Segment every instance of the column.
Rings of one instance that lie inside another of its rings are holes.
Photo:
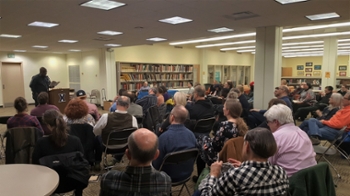
[[[202,72],[201,75],[201,79],[199,81],[203,86],[206,83],[208,83],[208,78],[207,80],[208,75],[208,71],[207,56],[206,57],[207,53],[207,50],[205,49],[200,49],[200,56],[199,54],[200,60],[200,71]]]
[[[272,27],[260,27],[256,29],[256,51],[255,56],[254,79],[255,84],[254,89],[254,108],[266,109],[268,107],[268,103],[274,96],[273,92],[275,87],[280,85],[281,75],[281,67],[282,61],[281,57],[282,35],[282,27],[270,26]]]
[[[115,53],[112,49],[108,51],[104,48],[100,50],[100,79],[101,89],[104,88],[106,92],[106,96],[107,100],[113,100],[113,99],[117,94],[117,77],[116,70]]]
[[[324,90],[326,86],[333,86],[333,88],[336,88],[335,82],[336,80],[336,72],[338,72],[337,67],[337,61],[338,57],[337,50],[338,45],[337,38],[335,37],[328,37],[324,39],[324,51],[322,63],[322,80],[321,84],[322,90]],[[328,72],[330,73],[326,75],[327,71]],[[328,76],[329,74],[329,77],[325,77]]]

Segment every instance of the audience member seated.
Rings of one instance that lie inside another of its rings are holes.
[[[143,86],[138,90],[140,91],[147,90],[147,91],[151,88],[148,86],[148,82],[146,81],[144,81]]]
[[[27,113],[28,109],[28,105],[26,99],[22,97],[17,97],[14,102],[14,106],[17,112],[17,114],[7,120],[7,129],[9,129],[17,127],[34,127],[38,129],[41,135],[45,134],[38,120],[35,116],[28,115]]]
[[[340,108],[342,104],[342,100],[343,98],[341,94],[337,93],[333,93],[329,100],[329,106],[325,108],[324,108],[322,112],[320,110],[316,110],[315,113],[318,116],[314,117],[318,120],[329,120]],[[309,120],[304,120],[299,127],[301,129],[308,133],[309,129],[308,124],[309,124]],[[315,140],[317,141],[312,140],[314,146],[319,144],[319,141]]]
[[[163,95],[164,93],[162,88],[159,87],[157,88],[158,92],[156,95],[157,99],[157,106],[162,106],[160,105],[164,104],[164,96]]]
[[[233,85],[232,81],[228,80],[224,83],[223,87],[224,89],[228,89],[231,90],[233,87]]]
[[[159,149],[160,153],[157,159],[153,161],[152,165],[155,169],[159,170],[165,156],[169,153],[175,152],[188,149],[196,148],[196,139],[193,133],[188,129],[184,125],[188,115],[188,112],[184,106],[180,105],[176,105],[171,112],[169,116],[171,125],[169,126],[168,130],[159,137]],[[171,165],[167,165],[163,166],[162,170],[166,172],[170,176],[172,180],[176,182],[184,180],[186,177],[190,176],[193,170],[193,161],[189,160],[189,161],[176,165],[177,166]]]
[[[95,121],[93,117],[89,114],[89,110],[87,104],[82,100],[78,98],[77,98],[70,100],[66,107],[65,108],[64,112],[65,114],[64,119],[68,125],[73,124],[88,124],[92,126],[96,125],[95,124]]]
[[[170,100],[170,97],[168,93],[168,89],[163,85],[159,87],[161,88],[163,92],[164,102],[166,102],[169,98]]]
[[[143,110],[141,106],[135,103],[136,97],[137,96],[133,93],[129,91],[124,95],[128,97],[129,97],[130,100],[130,104],[127,110],[128,114],[130,114],[134,116],[142,117],[143,115]],[[113,113],[115,111],[114,109]]]
[[[188,82],[188,86],[189,90],[188,89],[187,97],[190,99],[188,100],[192,100],[192,98],[194,90],[193,83],[192,82]]]
[[[88,108],[88,113],[92,115],[94,117],[95,121],[98,121],[100,117],[100,113],[99,115],[98,109],[96,105],[88,102],[87,99],[87,97],[85,91],[81,90],[78,90],[76,93],[77,98],[81,99],[82,100],[87,104]]]
[[[113,101],[113,103],[109,110],[111,112],[115,112],[116,108],[117,101],[118,97],[126,94],[127,92],[127,90],[122,88],[122,90],[121,88],[118,92],[118,96],[115,97]]]
[[[270,164],[268,158],[272,156],[276,153],[278,147],[273,136],[269,130],[262,128],[257,128],[252,130],[248,131],[244,139],[242,155],[244,161],[242,163],[233,159],[229,159],[229,163],[215,162],[211,165],[210,173],[210,177],[206,178],[201,182],[197,195],[205,196],[218,195],[272,195],[276,196],[287,195],[289,185],[289,181],[285,171],[279,166]]]
[[[142,128],[142,129],[137,130],[130,135],[128,139],[128,149],[124,152],[129,160],[129,164],[124,171],[112,170],[104,174],[101,179],[100,188],[100,196],[123,195],[132,195],[139,196],[143,195],[162,196],[171,194],[171,178],[164,172],[156,171],[151,165],[152,160],[156,160],[159,154],[158,145],[158,138],[154,133],[146,129]]]
[[[153,87],[149,89],[149,94],[136,101],[136,104],[139,104],[143,109],[143,114],[145,115],[148,109],[149,108],[155,105],[157,105],[157,98],[156,94],[158,93],[157,88]]]
[[[269,158],[270,164],[281,166],[287,173],[288,177],[292,176],[295,173],[302,169],[316,165],[315,154],[312,144],[306,133],[298,127],[294,125],[294,122],[291,110],[287,106],[282,104],[274,105],[263,115],[267,118],[266,119],[276,141],[278,150],[276,154]]]
[[[314,92],[313,92],[311,84],[309,83],[302,82],[301,85],[302,91],[301,91],[299,99],[295,102],[293,104],[293,110],[294,114],[297,114],[299,108],[308,107],[312,105],[317,102],[316,99]],[[304,121],[302,120],[305,120],[300,118],[299,120]],[[297,120],[299,118],[295,118],[295,116],[293,117]]]
[[[223,109],[223,113],[227,118],[227,120],[220,123],[218,130],[217,130],[214,138],[208,137],[210,136],[205,136],[198,138],[198,146],[200,151],[200,155],[204,162],[205,162],[209,165],[218,160],[218,154],[222,149],[226,141],[232,138],[240,136],[244,136],[248,130],[248,128],[244,121],[240,116],[242,111],[242,107],[240,103],[232,99],[230,99],[225,102]]]
[[[337,112],[328,120],[319,120],[314,118],[310,118],[308,121],[308,130],[305,130],[310,137],[312,143],[316,145],[320,143],[319,139],[327,140],[331,140],[331,141],[339,137],[340,132],[339,130],[346,126],[346,130],[350,130],[350,91],[348,91],[343,98],[342,101],[343,108],[341,109]]]
[[[37,100],[39,104],[39,105],[35,107],[35,108],[31,110],[30,114],[31,116],[42,117],[43,113],[48,110],[52,109],[58,111],[60,110],[54,105],[48,104],[48,93],[46,92],[42,92],[37,96]],[[45,135],[49,135],[50,133],[49,129],[48,128],[46,125],[41,124],[42,127]]]
[[[251,109],[247,99],[246,98],[243,94],[243,86],[239,85],[240,86],[236,86],[238,87],[236,88],[231,89],[231,91],[236,92],[238,95],[239,102],[241,103],[243,111],[242,112],[241,117],[245,120],[247,119],[249,112],[250,108]]]
[[[342,84],[340,90],[336,92],[339,93],[343,96],[345,96],[346,92],[347,94],[348,88],[346,85],[347,84]]]
[[[47,110],[43,115],[43,120],[47,125],[51,132],[49,136],[41,138],[37,141],[32,157],[32,162],[35,164],[39,164],[39,159],[43,158],[43,157],[51,155],[55,155],[74,152],[78,151],[83,153],[83,148],[79,138],[75,136],[70,135],[67,133],[66,124],[64,120],[62,115],[59,111],[53,110]],[[64,182],[60,178],[60,185],[64,183],[64,187],[61,188],[66,190],[68,185],[74,189],[77,185],[73,182]],[[75,195],[80,196],[82,195],[82,189],[76,189]],[[61,193],[59,190],[60,186],[55,191]]]
[[[326,86],[324,92],[322,92],[321,91],[320,96],[316,96],[317,103],[315,103],[310,106],[300,108],[295,112],[294,117],[295,119],[299,119],[304,120],[310,112],[314,112],[317,110],[318,110],[322,111],[328,104],[333,91],[333,87],[331,86]]]
[[[185,106],[187,102],[186,101],[186,94],[182,92],[176,92],[174,95],[173,102],[174,100],[175,106],[180,105]],[[169,115],[162,124],[160,128],[159,129],[158,128],[159,132],[158,136],[159,135],[167,130],[170,125],[171,125],[170,120],[170,115]],[[184,124],[186,126],[184,127],[190,128],[190,121],[188,120],[186,120]],[[189,115],[188,114],[186,118],[189,119]]]
[[[213,91],[210,92],[209,95],[214,96],[220,96],[221,92],[221,85],[219,84],[215,84],[214,87]]]
[[[275,88],[274,94],[276,98],[283,100],[286,104],[292,111],[293,108],[292,103],[288,95],[289,93],[289,91],[287,87],[283,85],[280,86]]]

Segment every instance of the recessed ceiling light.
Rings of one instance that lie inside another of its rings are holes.
[[[169,18],[158,20],[161,22],[172,24],[177,24],[189,22],[193,21],[193,20],[185,18],[179,17],[180,16],[177,16]]]
[[[350,41],[350,39],[339,39],[338,42],[346,42]]]
[[[105,44],[106,47],[118,47],[122,45],[119,44]]]
[[[255,50],[238,50],[237,53],[241,53],[250,52],[255,52]]]
[[[350,43],[338,43],[338,46],[349,46],[350,44]]]
[[[68,51],[75,52],[80,52],[82,50],[75,49],[71,49]]]
[[[314,44],[319,44],[324,42],[322,41],[311,41],[309,42],[297,42],[287,43],[283,43],[282,46],[286,46],[299,45]]]
[[[106,35],[110,35],[111,36],[123,34],[122,32],[110,31],[111,30],[107,30],[103,31],[97,33],[99,34]]]
[[[26,50],[12,50],[15,52],[26,52]]]
[[[234,38],[247,37],[255,36],[256,34],[255,32],[253,33],[238,34],[234,35],[226,36],[222,36],[210,38],[194,40],[185,41],[179,42],[175,42],[169,44],[171,45],[179,45],[186,44],[197,43],[211,41],[216,41],[221,40]]]
[[[340,17],[337,13],[333,12],[331,13],[327,13],[321,14],[311,15],[305,16],[309,19],[314,21],[315,20],[321,20],[325,19],[336,18]]]
[[[219,50],[223,51],[235,50],[248,49],[255,48],[255,46],[244,46],[242,47],[227,48],[223,48]]]
[[[284,50],[281,52],[293,52],[308,51],[323,51],[323,48],[309,48],[305,49],[298,49]]]
[[[338,23],[323,25],[303,26],[305,27],[296,27],[287,29],[283,29],[283,32],[292,32],[301,31],[310,30],[321,29],[330,28],[343,27],[350,26],[350,22],[344,22],[342,23]]]
[[[284,5],[285,4],[297,3],[302,2],[309,1],[307,0],[274,0],[277,1],[279,3]]]
[[[295,49],[310,48],[319,48],[324,46],[322,45],[308,45],[306,46],[298,46],[286,47],[282,47],[282,50],[289,49]]]
[[[315,34],[305,35],[295,36],[291,36],[283,37],[282,40],[300,39],[307,38],[323,37],[334,36],[346,35],[350,35],[350,31],[345,31],[347,32],[337,32],[331,33]]]
[[[7,34],[0,34],[0,37],[7,38],[17,38],[21,37],[21,35],[17,35]]]
[[[149,38],[145,40],[151,41],[155,41],[155,42],[167,40],[168,39],[157,37],[153,37],[155,38]]]
[[[223,43],[213,44],[202,45],[194,46],[197,48],[202,48],[213,47],[222,46],[233,45],[244,44],[251,43],[255,43],[255,40],[248,40],[244,41],[232,42],[227,42]]]
[[[52,23],[44,22],[36,21],[34,22],[33,22],[27,25],[30,26],[42,27],[49,28],[54,27],[60,25],[56,23]]]
[[[75,40],[60,40],[57,42],[66,43],[75,43],[79,41]]]
[[[228,32],[232,31],[234,30],[226,27],[220,27],[222,28],[210,29],[207,31],[217,33]]]
[[[35,48],[48,48],[48,46],[37,45],[35,45],[31,47]]]
[[[117,1],[103,0],[92,0],[82,4],[80,5],[86,7],[101,9],[104,10],[109,10],[126,5],[125,3],[115,2]]]

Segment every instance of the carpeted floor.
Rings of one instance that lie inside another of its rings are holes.
[[[339,154],[327,157],[339,172],[341,176],[341,179],[333,178],[337,181],[337,186],[336,190],[337,196],[350,196],[349,190],[350,182],[350,166],[347,160],[341,158]],[[83,196],[94,196],[99,195],[99,190],[100,185],[98,180],[98,182],[90,182],[88,186],[84,191]],[[9,116],[15,114],[14,108],[0,108],[0,116]],[[123,163],[118,163],[113,169],[119,170],[123,171],[129,161],[124,157],[123,159]],[[187,184],[187,185],[191,192],[191,196],[193,194],[195,183],[193,183],[191,179]],[[0,124],[0,134],[3,134],[6,130],[6,125]],[[93,174],[101,174],[106,171],[101,171],[99,172],[90,172]],[[186,196],[189,194],[184,190],[181,195]],[[3,157],[0,161],[0,168],[2,163],[4,165],[4,160]],[[173,187],[173,191],[179,190],[180,187]],[[197,174],[196,170],[196,166],[194,169],[193,175]],[[29,106],[29,110],[33,108],[35,106]],[[336,177],[335,173],[332,169],[333,176]],[[106,111],[101,110],[100,113],[105,113]],[[175,193],[172,195],[176,195],[179,193]]]

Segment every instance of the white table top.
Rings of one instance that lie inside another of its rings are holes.
[[[57,173],[53,170],[47,167],[38,165],[24,164],[11,164],[7,165],[0,165],[0,188],[1,196],[42,196],[51,195],[57,187],[59,182],[59,177]]]

